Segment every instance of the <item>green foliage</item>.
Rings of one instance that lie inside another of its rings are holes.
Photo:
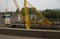
[[[22,15],[26,15],[24,14],[25,12],[23,11],[25,11],[23,7],[21,10]]]
[[[30,14],[34,14],[33,8],[29,8],[27,7],[29,15]],[[24,6],[21,11],[22,14],[25,15],[24,12],[25,14]]]
[[[50,10],[51,9],[47,9],[41,12],[45,15],[43,16],[45,16],[52,21],[57,21],[57,17],[58,18],[60,19],[60,11]]]
[[[19,8],[18,9],[17,7],[16,12],[19,12]]]

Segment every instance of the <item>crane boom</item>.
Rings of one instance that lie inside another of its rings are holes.
[[[24,14],[25,20],[24,18],[25,22],[25,25],[28,30],[30,29],[30,25],[29,16],[27,7],[26,2],[26,0],[24,0],[24,4],[25,16]]]
[[[19,8],[19,6],[17,2],[15,1],[17,0],[13,0],[14,3],[17,8],[18,10]]]

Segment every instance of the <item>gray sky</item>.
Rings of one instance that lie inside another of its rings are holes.
[[[26,0],[29,2],[35,7],[39,10],[50,9],[60,9],[60,0]],[[8,11],[15,11],[16,9],[16,8],[13,1],[11,0],[0,0],[0,11],[5,11],[5,9],[8,8]],[[17,0],[18,3],[21,9],[23,6],[23,1],[25,0]],[[7,7],[6,6],[7,4]]]

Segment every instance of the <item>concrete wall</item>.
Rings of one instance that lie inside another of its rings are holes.
[[[32,30],[34,29],[27,31],[29,30],[21,29],[15,29],[9,28],[11,29],[7,28],[2,28],[4,29],[0,29],[0,34],[10,35],[21,36],[33,37],[44,38],[49,38],[56,39],[60,39],[60,31],[57,32],[57,30],[54,30],[52,31],[53,30],[49,31],[37,30]],[[54,33],[54,31],[55,31],[55,32]]]

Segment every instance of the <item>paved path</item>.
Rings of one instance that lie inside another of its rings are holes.
[[[1,35],[0,33],[0,39],[48,39],[46,38],[39,38],[29,37],[25,37],[17,36],[5,35]]]

